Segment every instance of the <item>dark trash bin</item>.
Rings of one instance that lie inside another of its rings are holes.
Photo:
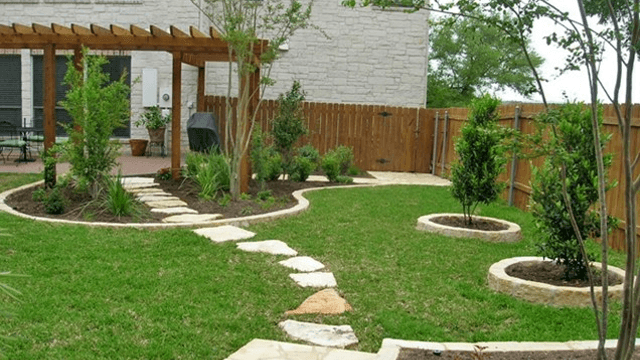
[[[207,152],[214,146],[218,148],[220,147],[218,131],[214,114],[210,113],[194,113],[189,119],[187,123],[187,129],[190,151]]]

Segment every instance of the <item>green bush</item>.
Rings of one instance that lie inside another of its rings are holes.
[[[577,103],[568,103],[541,116],[538,121],[546,127],[553,127],[552,131],[548,131],[549,137],[544,146],[548,155],[543,165],[539,168],[533,168],[531,203],[531,208],[541,240],[537,245],[539,255],[552,259],[565,266],[565,279],[586,279],[588,263],[594,259],[594,252],[588,253],[586,260],[581,253],[577,236],[570,221],[570,215],[563,196],[563,180],[562,169],[565,169],[567,195],[582,238],[586,240],[591,236],[598,236],[600,219],[599,214],[592,210],[593,206],[598,200],[598,188],[596,154],[594,146],[590,107]],[[611,166],[612,154],[606,154],[603,158],[606,170]],[[602,136],[601,145],[602,149],[611,138],[611,134]],[[601,127],[602,121],[602,113],[600,108],[598,120]],[[609,225],[615,226],[616,220],[611,218]]]
[[[290,175],[290,180],[298,182],[303,182],[307,180],[310,174],[314,171],[317,166],[311,159],[299,155],[294,158],[291,166]]]
[[[256,126],[252,135],[251,158],[253,171],[256,173],[256,180],[262,183],[266,181],[272,181],[277,179],[282,172],[282,158],[280,154],[275,151],[274,147],[266,145],[266,143],[269,135],[261,130],[260,126]]]
[[[321,165],[324,172],[330,182],[336,182],[337,178],[340,174],[340,160],[335,152],[331,151],[325,154],[322,160],[322,164]]]
[[[49,193],[44,200],[45,212],[49,214],[62,214],[65,210],[66,200],[63,195],[59,187],[54,187]]]
[[[317,166],[312,170],[316,170],[321,158],[317,149],[310,144],[307,144],[297,149],[297,155],[308,159],[313,163]]]
[[[308,132],[304,124],[304,118],[300,106],[305,97],[301,89],[301,85],[298,81],[294,81],[291,90],[284,94],[280,94],[278,98],[278,113],[273,120],[273,128],[272,132],[275,148],[280,153],[282,160],[282,169],[284,175],[290,172],[293,161],[293,147],[300,137]]]
[[[41,202],[45,200],[47,195],[45,189],[43,188],[42,188],[35,190],[32,194],[32,200],[37,202]]]
[[[105,188],[103,204],[110,213],[118,217],[123,216],[129,216],[138,211],[138,203],[130,193],[125,190],[122,184],[122,177],[120,173],[114,178],[110,178],[108,177],[104,178],[104,190]]]
[[[503,183],[497,182],[497,178],[504,169],[506,159],[504,155],[506,147],[502,145],[505,132],[498,126],[497,121],[499,116],[497,110],[500,101],[487,95],[473,101],[471,105],[468,124],[462,130],[462,136],[456,141],[455,149],[459,159],[452,165],[451,174],[452,185],[451,189],[453,197],[462,205],[466,225],[471,224],[474,211],[479,203],[488,204],[496,200],[504,187]]]
[[[354,180],[351,177],[343,175],[340,175],[336,177],[336,181],[339,183],[346,184],[352,184]]]
[[[208,200],[215,198],[219,191],[228,191],[230,187],[230,170],[228,161],[224,155],[216,151],[212,151],[208,154],[194,153],[188,153],[186,160],[186,166],[182,176],[193,179],[200,186],[200,192],[197,194],[202,198]]]
[[[264,191],[260,191],[257,193],[257,197],[258,199],[263,201],[273,196],[271,190],[262,190]]]
[[[360,168],[354,165],[351,165],[347,173],[350,176],[356,176],[360,174],[361,172]]]
[[[332,151],[335,152],[340,164],[340,174],[345,175],[347,174],[354,160],[353,148],[341,145]]]

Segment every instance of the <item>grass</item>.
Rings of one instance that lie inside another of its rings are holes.
[[[43,179],[43,174],[31,174],[9,173],[0,173],[0,193],[10,189],[23,185],[35,182]]]
[[[288,277],[289,270],[276,263],[285,257],[240,252],[233,243],[215,244],[184,229],[153,231],[126,229],[105,229],[38,223],[0,213],[0,224],[13,236],[0,238],[1,270],[31,276],[5,280],[22,291],[22,303],[0,298],[0,308],[16,315],[0,326],[0,335],[18,338],[8,348],[0,348],[9,358],[32,359],[180,358],[185,359],[223,359],[254,338],[288,341],[277,326],[286,310],[293,309],[316,290],[298,288]],[[531,215],[499,204],[481,208],[480,214],[518,222],[523,228],[524,240],[514,244],[494,244],[472,239],[451,239],[414,230],[417,217],[431,213],[460,211],[446,188],[392,185],[388,187],[326,190],[310,193],[311,208],[299,216],[250,227],[258,234],[254,240],[278,239],[286,242],[302,255],[311,256],[327,265],[337,278],[339,292],[353,305],[354,312],[338,316],[294,316],[295,320],[352,325],[361,343],[355,349],[376,353],[384,337],[429,341],[560,341],[596,339],[595,323],[590,309],[559,309],[526,303],[491,291],[485,286],[488,267],[506,257],[534,255],[534,232]],[[618,326],[618,316],[612,316],[609,336],[615,338]],[[621,266],[624,256],[614,252],[611,262]],[[617,314],[621,306],[615,304],[612,311]]]

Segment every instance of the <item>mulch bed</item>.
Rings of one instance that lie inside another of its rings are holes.
[[[596,354],[596,350],[555,351],[508,352],[498,352],[482,353],[480,358],[475,353],[467,352],[451,352],[447,351],[437,355],[431,350],[411,349],[401,349],[397,360],[483,360],[487,359],[494,360],[592,360],[597,358]],[[613,357],[615,349],[607,349],[608,359]],[[640,355],[636,350],[632,356],[632,360],[640,359]]]
[[[463,216],[442,216],[430,219],[434,222],[438,224],[448,226],[475,230],[490,231],[498,231],[507,230],[508,226],[498,222],[482,219],[474,219],[471,224],[465,224]]]
[[[189,207],[201,213],[223,214],[223,218],[232,218],[266,213],[295,206],[297,202],[292,195],[294,191],[307,188],[333,186],[337,186],[341,184],[322,182],[301,182],[277,181],[267,182],[264,189],[254,180],[250,180],[249,200],[230,201],[227,205],[219,205],[220,195],[214,200],[206,201],[198,197],[198,186],[190,180],[182,181],[164,180],[156,179],[160,188],[186,202]],[[64,189],[63,194],[67,200],[64,213],[60,215],[53,215],[45,212],[43,203],[34,201],[32,197],[33,192],[42,187],[38,186],[17,192],[7,198],[6,203],[18,212],[40,217],[80,221],[124,223],[157,223],[168,215],[150,212],[146,206],[141,206],[139,214],[132,216],[116,217],[100,206],[100,201],[91,201],[91,197],[86,194],[79,194],[69,188]],[[265,190],[270,190],[275,201],[264,201],[257,199],[258,192]]]
[[[579,279],[565,280],[564,275],[565,266],[548,261],[526,261],[514,264],[506,268],[505,271],[508,275],[522,279],[544,283],[557,286],[582,287],[589,287],[588,280]],[[621,284],[623,279],[621,279],[613,273],[609,273],[608,281],[610,286]],[[595,279],[595,286],[602,286],[601,282],[600,271],[594,269]]]

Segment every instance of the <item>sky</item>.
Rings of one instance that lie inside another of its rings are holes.
[[[563,66],[567,53],[553,45],[547,45],[544,36],[551,34],[555,31],[559,34],[563,32],[562,28],[554,24],[552,20],[542,19],[535,22],[531,39],[533,48],[546,60],[541,69],[542,76],[550,81],[543,84],[548,102],[565,102],[564,91],[570,100],[590,102],[590,92],[587,74],[586,70],[568,72],[560,76],[555,68]],[[615,83],[616,68],[615,55],[610,48],[605,54],[600,70],[600,77],[606,87],[612,91]],[[576,1],[560,0],[552,0],[553,4],[564,11],[568,11],[572,19],[580,20],[580,15]],[[496,93],[503,101],[516,101],[541,102],[541,97],[537,94],[528,99],[512,91],[505,91]],[[636,61],[634,76],[634,83],[636,87],[632,97],[634,103],[640,103],[640,61]],[[604,103],[610,103],[605,94],[599,89],[599,99]],[[597,24],[597,19],[591,19],[590,24]],[[624,100],[624,91],[620,96]]]

